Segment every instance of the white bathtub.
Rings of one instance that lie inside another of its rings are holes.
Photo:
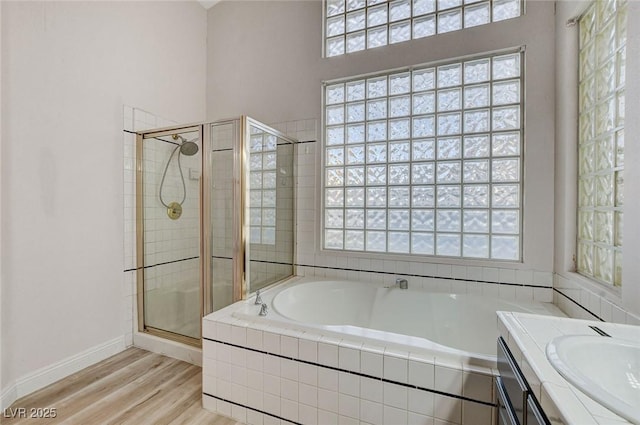
[[[272,300],[273,310],[284,317],[299,322],[323,326],[328,329],[351,334],[364,334],[356,328],[375,330],[412,337],[422,338],[450,348],[476,354],[490,356],[495,355],[496,341],[498,335],[496,311],[513,311],[540,314],[553,314],[555,310],[552,304],[518,302],[464,294],[434,293],[412,288],[403,291],[397,287],[387,287],[362,282],[340,281],[319,281],[302,283],[281,289]],[[390,335],[369,333],[374,337],[397,339]]]
[[[262,301],[268,305],[268,316],[259,316],[260,307],[253,296],[206,316],[203,321],[203,406],[207,409],[250,424],[271,420],[304,424],[373,423],[379,424],[438,423],[473,425],[494,423],[497,412],[494,388],[496,368],[495,349],[498,332],[496,311],[501,310],[558,315],[563,314],[551,304],[504,300],[492,297],[430,292],[409,278],[409,289],[387,288],[381,283],[341,281],[298,277],[272,287],[262,293]],[[498,285],[486,284],[486,289],[498,293]]]
[[[475,364],[490,366],[495,357],[498,333],[496,311],[511,311],[547,315],[565,316],[560,310],[550,303],[515,301],[465,294],[436,293],[420,288],[412,287],[410,278],[408,290],[377,283],[347,281],[302,279],[272,288],[262,297],[269,307],[269,313],[265,320],[281,323],[288,328],[322,331],[336,336],[349,335],[385,346],[391,343],[410,352],[420,348],[432,351],[442,351],[462,357],[476,358],[480,361]],[[236,313],[236,317],[255,319],[255,309],[250,306]]]

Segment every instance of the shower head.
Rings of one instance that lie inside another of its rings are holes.
[[[180,153],[186,156],[193,156],[198,152],[199,148],[196,143],[192,141],[188,141],[180,135],[175,134],[171,136],[174,140],[178,140],[178,139],[182,142],[180,146]]]
[[[192,156],[196,154],[198,152],[199,148],[197,144],[195,142],[191,141],[183,141],[183,142],[180,146],[180,153],[186,156]]]

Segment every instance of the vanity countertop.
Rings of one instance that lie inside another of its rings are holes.
[[[630,423],[590,398],[568,382],[556,371],[547,359],[545,353],[546,345],[557,336],[566,335],[598,335],[590,326],[595,326],[614,337],[640,342],[640,327],[636,326],[575,319],[510,312],[498,312],[498,322],[499,332],[507,344],[536,397],[553,425],[618,425]],[[611,361],[614,359],[603,359],[603,361]]]

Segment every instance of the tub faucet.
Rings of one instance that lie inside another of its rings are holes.
[[[263,302],[261,298],[260,291],[261,290],[257,290],[256,293],[256,298],[254,303],[255,305],[259,305],[263,304]]]
[[[268,312],[268,308],[267,304],[263,303],[262,302],[261,307],[259,314],[261,316],[267,316]]]
[[[403,278],[397,278],[396,281],[396,287],[397,285],[400,289],[404,289],[404,290],[408,289],[408,280]]]

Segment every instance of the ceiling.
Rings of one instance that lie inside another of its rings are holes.
[[[206,9],[208,9],[212,7],[220,1],[221,0],[196,0]]]

